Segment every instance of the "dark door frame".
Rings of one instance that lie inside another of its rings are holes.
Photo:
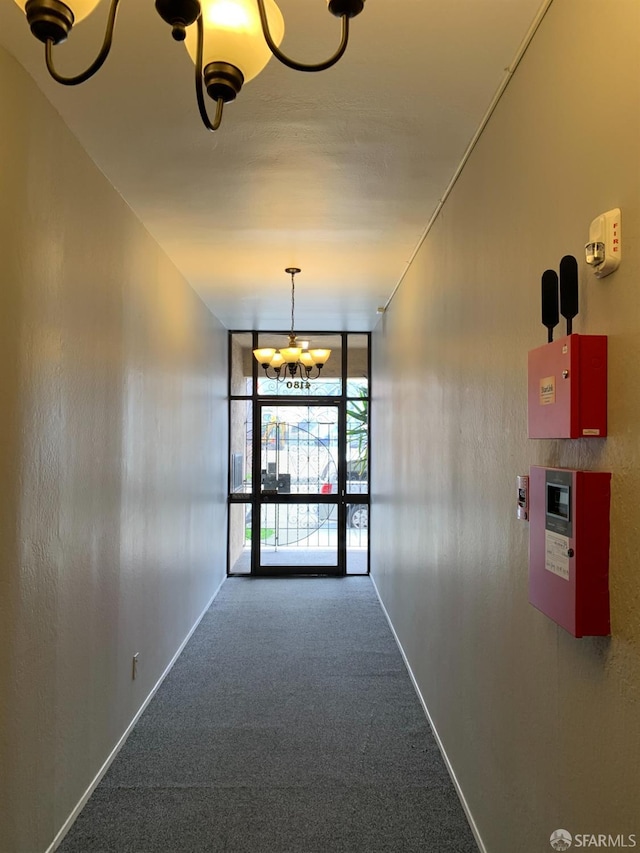
[[[252,393],[248,395],[231,395],[232,335],[248,334],[248,330],[231,330],[229,334],[229,430],[231,426],[231,402],[235,400],[250,400],[252,404],[253,453],[252,466],[252,481],[253,487],[251,495],[234,493],[231,489],[231,469],[229,473],[229,503],[251,504],[253,524],[260,518],[261,505],[270,503],[291,504],[311,503],[332,504],[337,507],[338,539],[338,558],[336,566],[288,566],[266,567],[260,565],[260,536],[252,536],[251,551],[251,576],[314,575],[345,576],[347,567],[347,505],[357,503],[370,506],[370,486],[365,494],[352,494],[347,492],[347,406],[350,399],[347,393],[348,354],[348,339],[350,334],[367,335],[367,369],[368,389],[367,400],[371,401],[371,334],[366,332],[304,332],[304,336],[328,335],[341,337],[341,393],[337,395],[319,395],[315,396],[289,395],[282,396],[258,394],[257,385],[259,366],[254,358],[252,364]],[[261,408],[265,405],[337,406],[338,412],[338,460],[337,495],[305,495],[293,494],[264,495],[259,487],[261,479],[260,444],[261,428]],[[287,336],[283,331],[260,331],[252,330],[252,349],[258,348],[259,335],[266,334]],[[229,555],[227,546],[227,576],[232,575],[229,564]],[[367,575],[370,570],[369,546],[367,552]],[[369,406],[369,442],[371,437],[370,410]],[[229,541],[229,521],[228,517],[227,541]],[[369,484],[371,474],[369,466]]]
[[[319,492],[310,494],[284,493],[271,494],[255,487],[252,496],[252,518],[258,521],[259,526],[253,530],[261,530],[262,505],[275,505],[324,504],[337,507],[337,565],[290,566],[278,565],[269,566],[261,564],[262,541],[260,536],[252,535],[251,564],[251,575],[258,576],[318,575],[342,576],[346,574],[346,534],[343,529],[347,525],[342,521],[345,511],[341,505],[340,494],[325,495]],[[262,470],[261,466],[262,418],[262,408],[274,406],[286,408],[322,406],[334,407],[337,411],[338,451],[338,473],[341,466],[340,437],[346,432],[343,423],[344,414],[340,401],[330,397],[312,398],[304,398],[304,402],[286,397],[282,398],[262,397],[253,403],[253,435],[259,437],[259,444],[254,438],[253,447],[253,483],[261,483]]]

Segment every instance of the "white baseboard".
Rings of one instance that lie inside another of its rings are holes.
[[[488,853],[458,780],[444,748],[443,744],[435,727],[427,706],[404,650],[385,606],[383,602],[373,576],[370,576],[377,596],[402,657],[425,714],[429,723],[449,774],[451,778],[477,844],[481,853]]]
[[[226,579],[226,576],[221,582],[197,619],[157,682],[148,695],[89,786],[44,853],[53,853],[61,843],[95,789],[100,782],[124,744],[142,714],[177,660],[219,592]]]

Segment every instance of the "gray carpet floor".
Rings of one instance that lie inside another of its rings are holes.
[[[59,849],[63,853],[395,853],[478,853],[460,804],[369,578],[355,578],[229,579]]]

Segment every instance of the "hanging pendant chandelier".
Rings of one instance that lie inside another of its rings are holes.
[[[172,28],[172,36],[177,41],[184,41],[195,66],[196,99],[202,121],[208,130],[215,131],[220,126],[224,104],[234,100],[244,84],[259,74],[273,54],[281,63],[295,70],[313,72],[325,70],[338,62],[346,50],[349,36],[349,21],[363,10],[365,0],[327,0],[329,12],[342,20],[342,33],[339,47],[331,57],[323,62],[312,64],[301,63],[285,55],[279,47],[284,35],[284,20],[275,0],[156,0],[155,5],[159,14]],[[58,73],[53,62],[53,47],[64,41],[77,23],[94,11],[101,0],[14,0],[25,13],[33,35],[45,44],[45,63],[52,78],[62,85],[72,86],[85,82],[102,67],[111,49],[119,0],[111,0],[103,44],[96,58],[86,70],[75,76],[67,77]],[[213,122],[208,115],[204,90],[217,106]]]
[[[331,350],[324,348],[308,349],[307,342],[298,341],[295,332],[295,275],[301,272],[300,268],[289,267],[284,270],[291,276],[291,327],[288,338],[288,346],[279,350],[272,348],[258,348],[253,351],[254,356],[263,369],[268,378],[281,381],[298,377],[305,380],[318,378],[324,365],[331,355]]]

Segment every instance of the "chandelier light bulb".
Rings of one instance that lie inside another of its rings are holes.
[[[259,74],[267,64],[272,54],[264,38],[258,10],[254,0],[203,0],[202,7],[204,34],[203,67],[213,63],[226,63],[241,70],[245,84]],[[265,6],[272,37],[278,46],[284,37],[284,19],[274,0],[265,0]],[[197,57],[197,38],[196,27],[192,26],[187,29],[185,44],[194,65]]]

